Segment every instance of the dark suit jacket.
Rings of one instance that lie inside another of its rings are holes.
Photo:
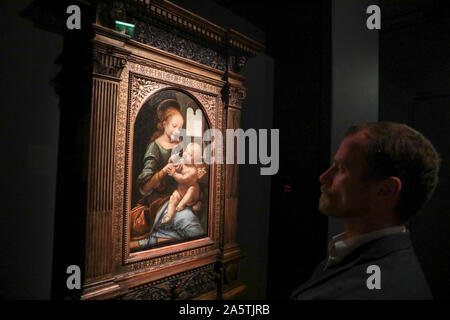
[[[432,295],[412,246],[408,232],[385,236],[367,243],[358,248],[339,263],[329,268],[324,271],[327,259],[320,263],[309,280],[291,294],[291,299],[395,299],[432,299]],[[373,273],[366,273],[369,265],[378,265],[381,272],[381,289],[368,289],[367,280]]]

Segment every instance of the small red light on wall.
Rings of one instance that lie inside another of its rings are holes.
[[[291,192],[291,186],[289,185],[285,185],[284,188],[284,192]]]

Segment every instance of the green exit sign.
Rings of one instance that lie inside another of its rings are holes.
[[[115,30],[121,33],[123,33],[128,35],[131,37],[133,37],[135,24],[132,24],[120,21],[115,21]]]

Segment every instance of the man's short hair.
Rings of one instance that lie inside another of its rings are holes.
[[[365,151],[367,163],[367,169],[365,179],[380,179],[394,176],[399,178],[402,183],[402,187],[399,201],[396,208],[396,212],[399,216],[401,222],[405,222],[422,209],[425,204],[430,198],[437,185],[440,165],[440,157],[430,141],[419,132],[404,124],[389,122],[378,122],[376,123],[363,123],[352,125],[345,134],[346,137],[362,131],[366,133],[368,140]]]

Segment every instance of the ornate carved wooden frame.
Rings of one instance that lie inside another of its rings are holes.
[[[239,128],[240,112],[246,93],[243,76],[237,73],[242,66],[237,63],[236,56],[227,55],[225,70],[191,60],[133,39],[110,28],[94,23],[93,56],[93,79],[90,127],[90,140],[86,234],[85,278],[82,299],[113,298],[140,299],[193,297],[188,295],[168,293],[187,288],[192,292],[191,282],[203,281],[206,285],[194,296],[204,296],[206,289],[211,291],[209,298],[224,297],[223,292],[229,292],[229,297],[244,287],[238,280],[238,261],[243,256],[237,244],[236,236],[237,220],[237,183],[238,172],[236,164],[210,164],[208,218],[208,231],[205,237],[193,240],[137,252],[130,252],[130,238],[128,224],[131,200],[134,124],[140,109],[153,94],[168,89],[178,90],[190,96],[201,108],[210,128],[217,129],[223,133],[228,129]],[[246,48],[252,52],[251,48],[262,49],[257,43],[235,32],[220,29],[231,47]],[[165,1],[160,4],[185,16],[189,19],[200,19]],[[226,142],[215,146],[217,152],[224,152]],[[189,30],[189,22],[184,25]],[[162,297],[159,292],[167,292]],[[210,23],[211,28],[218,28]]]

